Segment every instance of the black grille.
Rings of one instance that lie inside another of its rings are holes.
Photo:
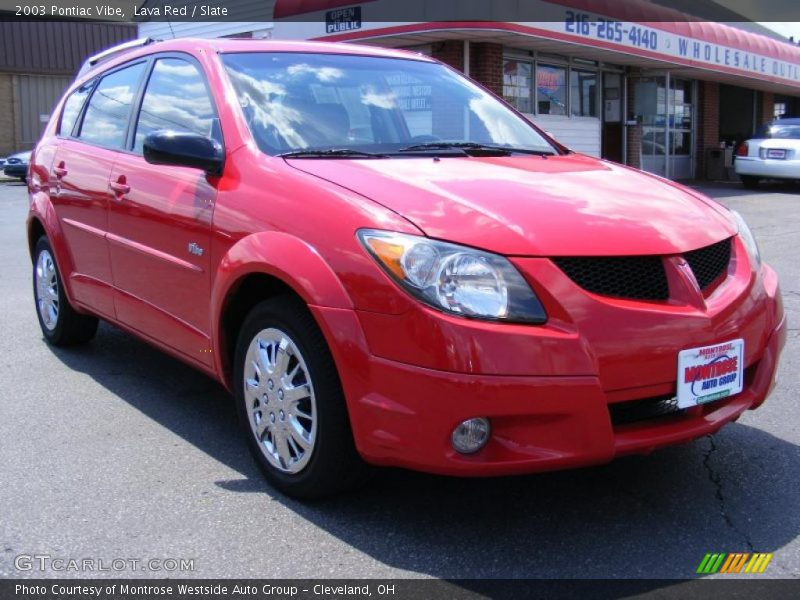
[[[662,260],[660,256],[632,256],[630,257],[565,257],[553,259],[556,265],[575,283],[590,292],[601,295],[644,300],[667,300],[669,295],[668,284]]]
[[[684,257],[690,266],[694,274],[700,288],[704,290],[720,277],[727,269],[731,256],[731,240],[730,238],[707,247],[685,253]]]
[[[682,412],[678,407],[677,399],[674,395],[664,396],[612,404],[609,405],[609,409],[612,425],[623,425],[641,421],[655,419],[675,413]]]

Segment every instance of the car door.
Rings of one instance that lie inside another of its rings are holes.
[[[176,166],[152,165],[143,159],[142,146],[146,134],[159,130],[189,131],[221,139],[216,110],[201,67],[187,55],[158,56],[153,63],[131,134],[130,150],[119,157],[112,170],[110,182],[113,192],[109,210],[108,237],[114,284],[116,288],[115,307],[118,319],[130,327],[200,363],[210,365],[209,266],[210,233],[218,180],[198,169]]]
[[[63,275],[70,278],[69,286],[74,300],[105,316],[114,317],[113,284],[106,238],[109,198],[109,179],[114,162],[125,143],[132,104],[145,69],[145,62],[139,62],[116,70],[77,89],[66,101],[62,117],[59,142],[51,167],[51,198],[72,258],[74,272]]]

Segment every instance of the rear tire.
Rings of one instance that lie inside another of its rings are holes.
[[[43,236],[38,239],[35,247],[33,267],[33,289],[37,316],[43,334],[47,342],[55,346],[68,346],[86,343],[95,336],[98,325],[98,318],[77,313],[67,299],[54,254],[47,238]]]
[[[263,301],[255,306],[246,318],[239,333],[234,360],[234,388],[240,421],[250,449],[265,477],[274,487],[289,496],[301,499],[312,499],[331,495],[351,487],[365,473],[365,467],[355,447],[343,391],[331,353],[313,316],[300,300],[290,296],[280,296]]]
[[[741,175],[740,178],[744,187],[748,189],[757,189],[760,184],[760,178],[752,176],[747,176]]]

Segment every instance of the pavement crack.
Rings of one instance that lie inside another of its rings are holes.
[[[703,460],[703,465],[708,475],[709,479],[715,488],[715,496],[719,505],[720,514],[728,527],[733,531],[743,538],[750,552],[754,552],[754,546],[749,536],[735,524],[728,510],[725,497],[723,493],[722,478],[720,474],[715,471],[711,464],[711,458],[717,449],[716,443],[713,435],[707,435],[710,445],[709,449],[705,454]]]

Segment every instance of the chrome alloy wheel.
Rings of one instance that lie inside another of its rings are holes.
[[[59,312],[59,303],[58,282],[54,260],[48,250],[42,250],[39,254],[36,267],[36,299],[38,309],[42,322],[48,331],[53,331],[57,325]]]
[[[310,460],[315,445],[317,429],[317,414],[314,390],[307,365],[297,346],[289,336],[279,329],[269,328],[259,332],[250,342],[244,362],[244,394],[249,425],[258,442],[260,448],[270,464],[281,472],[293,474],[302,470]]]

